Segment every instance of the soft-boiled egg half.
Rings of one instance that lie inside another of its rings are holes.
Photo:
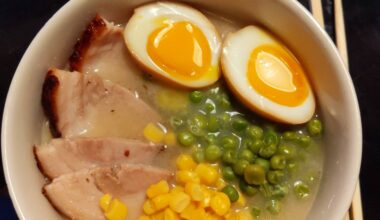
[[[266,117],[280,122],[292,124],[299,124],[304,123],[311,119],[315,111],[315,102],[313,93],[304,70],[299,62],[293,54],[281,43],[273,36],[259,27],[253,26],[248,26],[238,31],[230,34],[226,39],[223,45],[222,60],[223,73],[230,88],[241,101],[251,109]]]
[[[133,57],[137,60],[139,64],[153,75],[175,84],[191,88],[198,88],[210,85],[217,81],[220,77],[219,64],[221,49],[221,43],[220,36],[211,22],[200,12],[188,6],[180,4],[165,2],[157,2],[137,8],[125,27],[124,38],[127,46]]]

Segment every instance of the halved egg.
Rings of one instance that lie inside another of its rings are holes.
[[[218,67],[221,50],[221,43],[220,36],[211,22],[200,12],[188,6],[181,4],[165,2],[157,2],[137,8],[125,27],[124,37],[127,47],[135,59],[147,70],[153,75],[173,83],[187,87],[194,88],[204,87],[212,84],[220,78],[220,72]]]
[[[304,123],[311,119],[315,111],[315,102],[313,92],[301,64],[291,52],[280,42],[273,36],[259,27],[253,26],[248,26],[228,36],[223,45],[222,62],[223,73],[230,88],[235,94],[246,106],[262,115],[279,122],[294,124],[299,124]]]

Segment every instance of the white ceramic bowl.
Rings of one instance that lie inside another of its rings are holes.
[[[318,98],[320,110],[325,122],[325,135],[323,143],[325,156],[324,171],[319,192],[308,218],[316,220],[341,220],[349,207],[358,176],[361,159],[362,139],[360,115],[355,92],[350,76],[338,54],[334,45],[326,34],[311,16],[300,4],[293,0],[187,0],[186,2],[241,19],[249,23],[255,21],[260,23],[282,38],[301,60],[306,68]],[[77,38],[81,33],[86,25],[97,12],[114,21],[125,21],[131,13],[134,7],[147,1],[145,0],[76,0],[69,2],[52,17],[41,30],[32,42],[23,57],[14,76],[7,98],[3,117],[2,134],[2,153],[5,175],[11,197],[15,208],[20,219],[36,220],[47,219],[51,220],[60,218],[42,194],[41,190],[44,180],[36,165],[32,150],[32,145],[40,142],[43,114],[40,102],[42,84],[47,70],[51,66],[63,67]]]

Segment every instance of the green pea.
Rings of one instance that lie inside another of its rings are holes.
[[[237,131],[241,131],[245,130],[248,126],[248,124],[247,120],[246,120],[240,116],[235,116],[233,119],[232,124],[233,128]]]
[[[263,146],[264,146],[264,142],[262,140],[258,139],[256,139],[256,141],[255,139],[249,147],[250,150],[255,153],[258,153]]]
[[[207,127],[207,117],[205,115],[201,114],[195,114],[192,119],[188,120],[188,124],[193,124],[201,128],[203,128]]]
[[[286,131],[288,132],[284,132],[283,135],[284,140],[291,141],[292,141],[296,140],[298,135],[297,134],[296,132],[290,131]]]
[[[297,143],[301,146],[304,147],[308,147],[310,145],[311,141],[311,140],[310,136],[306,135],[300,134],[297,139]]]
[[[227,164],[233,164],[235,163],[237,159],[236,152],[233,150],[227,150],[223,153],[222,160],[223,162]]]
[[[297,154],[296,148],[294,146],[286,145],[281,144],[278,148],[278,154],[284,155],[287,160],[291,160],[296,158]]]
[[[259,218],[261,213],[261,209],[260,208],[256,206],[252,206],[251,209],[251,215],[255,218],[253,219],[257,219]]]
[[[212,115],[211,114],[208,118],[208,131],[213,132],[217,132],[219,129],[220,128],[219,121],[217,117],[218,116]]]
[[[271,130],[267,131],[264,135],[264,143],[266,146],[270,146],[272,145],[276,147],[277,147],[278,143],[279,143],[279,139],[278,134],[274,131]]]
[[[215,144],[217,142],[217,138],[215,134],[210,134],[210,133],[208,134],[204,136],[203,135],[203,140],[208,144]]]
[[[192,145],[195,141],[195,137],[190,132],[186,131],[181,131],[183,132],[178,133],[177,138],[178,142],[183,146],[188,147]]]
[[[178,117],[173,116],[173,117],[170,118],[170,124],[173,129],[177,129],[181,127],[183,124],[184,123],[182,119]]]
[[[208,103],[205,103],[204,108],[205,112],[210,113],[214,111],[215,109],[215,104],[210,102],[206,102]]]
[[[273,155],[275,156],[271,157],[270,164],[272,168],[272,169],[276,169],[280,170],[285,169],[286,165],[286,159],[284,155]]]
[[[194,125],[190,125],[189,124],[188,129],[192,135],[193,134],[195,136],[201,137],[200,136],[204,135],[204,133],[203,128],[202,130],[199,126],[192,124]]]
[[[273,186],[266,182],[267,183],[265,183],[261,185],[260,184],[259,190],[262,195],[266,198],[271,198],[272,196]]]
[[[275,171],[268,171],[267,176],[267,180],[272,184],[278,184],[284,181],[285,177],[285,173],[283,171],[279,171],[277,170]]]
[[[236,175],[243,175],[244,173],[244,171],[249,164],[249,162],[245,160],[239,160],[233,165],[233,169]]]
[[[196,136],[200,136],[204,135],[204,130],[203,130],[207,125],[207,121],[206,116],[205,116],[201,114],[197,114],[191,118],[187,120],[187,125],[189,130],[192,134]]]
[[[280,213],[281,211],[281,202],[277,200],[270,200],[268,206],[267,204],[267,209],[272,215],[276,215]]]
[[[249,126],[246,130],[246,134],[247,136],[252,138],[256,140],[257,139],[261,139],[263,135],[263,129],[261,127],[253,125]]]
[[[242,144],[241,142],[242,148],[246,149],[249,149],[252,144],[253,144],[253,140],[249,138],[242,138]]]
[[[225,112],[217,116],[219,120],[222,125],[226,126],[230,123],[231,117],[228,113]]]
[[[192,156],[195,162],[200,163],[205,161],[205,155],[203,150],[199,149],[195,150],[194,150],[192,154]]]
[[[264,158],[269,158],[275,154],[277,150],[277,146],[275,145],[264,145],[264,146],[260,148],[259,153],[260,156]]]
[[[316,118],[312,119],[307,123],[307,129],[308,133],[312,136],[317,136],[321,134],[322,132],[322,124],[321,120],[320,120]]]
[[[305,183],[301,181],[298,181],[294,183],[294,191],[297,197],[301,199],[308,197],[310,193],[310,189],[308,185]]]
[[[244,171],[244,177],[245,181],[249,184],[253,184],[258,185],[263,184],[265,181],[265,170],[262,166],[255,164],[251,164],[247,166]]]
[[[205,157],[207,161],[211,162],[215,162],[220,159],[222,155],[222,151],[221,150],[218,146],[214,145],[210,145],[205,148]]]
[[[189,93],[189,100],[193,103],[200,103],[202,100],[204,96],[203,92],[199,91],[195,90],[197,91],[193,91]]]
[[[258,188],[248,184],[246,182],[244,179],[240,179],[239,184],[239,188],[240,188],[242,192],[248,196],[253,196],[258,193]]]
[[[289,187],[286,185],[275,185],[273,188],[271,197],[275,199],[278,199],[279,200],[283,198],[287,195],[289,191]]]
[[[246,160],[251,163],[252,162],[254,161],[255,157],[255,156],[250,150],[246,149],[242,149],[239,153],[238,155],[238,159],[241,159]]]
[[[263,167],[265,171],[269,171],[270,167],[270,162],[268,160],[258,157],[260,158],[256,158],[255,163],[255,164],[259,165]]]
[[[236,177],[233,171],[232,167],[228,166],[224,166],[226,167],[222,167],[222,175],[225,180],[230,181],[234,180]]]
[[[228,185],[224,187],[221,191],[226,194],[229,198],[231,202],[231,203],[236,202],[239,198],[239,194],[235,188],[235,187],[231,185]]]
[[[229,136],[224,136],[221,140],[221,146],[225,149],[235,149],[239,146],[239,142],[238,138],[232,135],[227,135]]]

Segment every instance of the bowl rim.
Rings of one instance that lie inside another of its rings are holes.
[[[347,95],[346,95],[353,103],[352,109],[353,111],[351,121],[353,121],[351,124],[357,125],[356,129],[355,140],[357,147],[353,149],[352,155],[355,154],[356,160],[351,162],[355,170],[351,171],[352,175],[352,179],[358,179],[359,175],[362,156],[362,127],[360,111],[357,97],[352,79],[349,73],[348,68],[343,61],[334,43],[322,27],[318,23],[311,14],[301,3],[296,0],[284,1],[276,0],[277,3],[286,7],[300,19],[304,20],[324,47],[328,54],[330,54],[336,58],[333,61],[336,65],[340,67],[343,73],[340,76],[343,80],[346,87]],[[30,58],[34,48],[38,46],[39,39],[48,34],[49,30],[54,26],[55,21],[60,19],[68,13],[69,14],[72,7],[76,7],[86,1],[84,0],[80,0],[78,1],[69,1],[62,6],[59,10],[54,13],[38,32],[33,39],[24,53],[15,71],[6,97],[2,119],[1,142],[2,149],[1,149],[3,169],[8,191],[17,214],[20,219],[27,219],[24,214],[18,201],[19,199],[16,195],[15,189],[12,183],[12,179],[10,174],[11,170],[8,161],[8,152],[9,144],[7,127],[10,122],[8,115],[11,114],[10,106],[13,105],[13,93],[15,93],[16,85],[24,79],[23,75],[19,74],[20,70]],[[350,191],[343,195],[342,201],[347,201],[343,204],[339,204],[340,209],[348,210],[355,190],[356,185],[352,186]],[[334,216],[343,218],[345,216]]]

